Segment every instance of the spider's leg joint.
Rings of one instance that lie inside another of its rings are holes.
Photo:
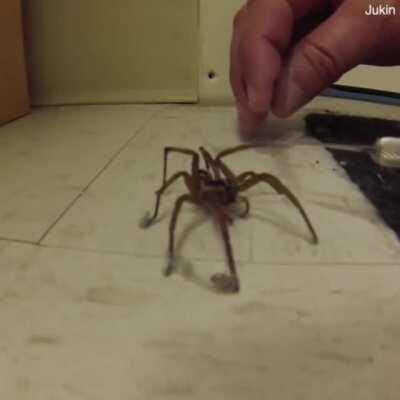
[[[153,222],[149,212],[146,212],[146,213],[141,219],[139,223],[139,226],[142,228],[148,228],[152,223]]]
[[[211,280],[212,282],[215,286],[218,291],[229,294],[232,293],[238,293],[240,289],[239,278],[235,275],[222,273],[218,273],[211,276]]]
[[[244,218],[248,217],[249,213],[250,205],[247,199],[243,197],[238,197],[237,201],[232,205],[232,211],[240,218],[244,219]]]
[[[164,276],[166,277],[170,276],[175,269],[176,267],[175,262],[175,258],[171,255],[170,254],[168,258],[168,262],[167,266],[163,272]]]

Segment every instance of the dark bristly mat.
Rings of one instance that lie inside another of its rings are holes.
[[[360,189],[375,207],[384,221],[397,235],[400,240],[400,169],[392,169],[381,167],[373,162],[367,154],[328,149],[336,160],[345,170],[350,178]],[[400,121],[332,114],[314,113],[306,116],[305,121],[308,134],[325,143],[365,145],[372,145],[374,141],[384,136],[400,137]]]

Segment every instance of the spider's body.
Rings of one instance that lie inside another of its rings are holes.
[[[236,176],[221,159],[227,155],[254,147],[262,147],[262,145],[243,145],[220,152],[214,159],[204,148],[200,147],[198,153],[190,149],[167,147],[164,151],[164,166],[162,187],[156,192],[156,205],[152,217],[146,216],[140,225],[147,228],[157,219],[162,194],[172,184],[180,178],[184,179],[188,192],[178,197],[176,201],[170,224],[169,249],[169,263],[164,275],[170,275],[174,268],[174,235],[178,217],[183,204],[188,202],[211,211],[220,227],[225,246],[230,274],[215,274],[210,280],[221,290],[225,292],[239,292],[239,280],[237,274],[227,225],[234,222],[227,209],[240,200],[245,204],[245,209],[240,216],[244,217],[248,215],[250,208],[249,200],[240,193],[262,182],[269,184],[280,194],[285,195],[300,212],[312,235],[313,242],[317,243],[318,239],[314,229],[306,213],[298,200],[291,191],[274,176],[266,173],[256,173],[252,171],[248,171]],[[182,171],[176,173],[167,180],[167,159],[170,152],[182,153],[192,157],[191,173]],[[205,162],[205,169],[200,169],[200,154]]]
[[[221,204],[224,206],[228,206],[237,202],[238,192],[234,186],[230,185],[227,181],[220,179],[213,179],[209,180],[205,179],[201,181],[201,197],[204,202],[211,203],[216,203]]]

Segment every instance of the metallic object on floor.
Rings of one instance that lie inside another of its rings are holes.
[[[333,149],[355,152],[360,152],[367,153],[372,159],[375,162],[379,165],[385,167],[396,168],[400,168],[400,138],[388,137],[384,137],[379,139],[371,146],[342,145],[328,144],[324,146]]]

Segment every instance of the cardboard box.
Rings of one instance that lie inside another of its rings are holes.
[[[1,0],[0,5],[0,125],[22,116],[29,112],[29,101],[23,39],[22,17],[21,4],[20,0]]]

